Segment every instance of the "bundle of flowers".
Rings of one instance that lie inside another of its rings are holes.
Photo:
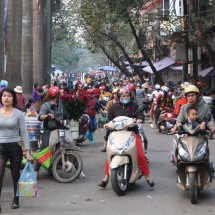
[[[85,111],[87,103],[87,99],[85,94],[79,94],[79,96],[78,96],[75,94],[64,94],[61,96],[61,100],[68,113],[70,121],[71,119],[75,120],[79,120],[79,119],[83,114]]]

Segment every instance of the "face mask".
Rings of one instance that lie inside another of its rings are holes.
[[[120,102],[123,104],[128,104],[130,102],[130,98],[128,98],[124,99],[120,98]]]

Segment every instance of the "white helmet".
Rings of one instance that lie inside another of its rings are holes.
[[[164,92],[168,93],[169,91],[169,87],[165,86],[162,86],[161,88],[163,92]]]
[[[184,90],[184,88],[189,86],[191,84],[188,82],[183,82],[180,86],[181,90]]]
[[[159,90],[160,89],[160,85],[158,84],[156,84],[155,87],[156,90]]]

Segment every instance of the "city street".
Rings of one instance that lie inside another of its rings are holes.
[[[171,147],[173,136],[168,136],[164,134],[159,134],[156,129],[151,129],[147,123],[144,126],[149,142],[149,147],[147,155],[150,161],[149,165],[151,172],[151,177],[156,181],[153,190],[147,185],[143,178],[137,182],[135,186],[128,192],[126,196],[118,197],[113,191],[110,182],[105,190],[101,189],[96,185],[103,177],[103,173],[105,157],[105,153],[101,153],[100,149],[103,143],[103,139],[104,131],[96,131],[95,137],[97,144],[89,144],[88,141],[81,147],[82,151],[81,154],[83,158],[84,166],[84,173],[88,176],[84,179],[79,179],[69,184],[61,184],[57,182],[51,177],[47,175],[43,168],[38,175],[39,193],[39,198],[20,198],[20,209],[14,210],[10,209],[12,198],[12,182],[9,170],[7,169],[4,181],[2,196],[2,214],[29,214],[34,215],[38,214],[42,215],[49,214],[57,215],[62,214],[114,214],[148,214],[154,215],[185,214],[191,214],[195,215],[202,214],[206,215],[215,213],[215,183],[213,183],[209,190],[200,192],[198,203],[197,205],[191,205],[189,197],[189,193],[179,190],[176,186],[176,176],[175,169],[168,160],[168,154]],[[210,141],[211,156],[211,160],[215,161],[215,149],[214,140]]]

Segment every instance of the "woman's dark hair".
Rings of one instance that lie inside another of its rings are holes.
[[[194,111],[198,112],[197,108],[193,107],[188,107],[187,110],[187,114],[189,114],[192,110],[196,110]]]
[[[2,101],[2,97],[4,92],[7,92],[11,94],[13,98],[13,102],[12,106],[15,107],[16,107],[17,103],[16,93],[13,89],[9,88],[7,88],[3,89],[0,93],[0,102],[3,106]]]
[[[33,85],[34,87],[35,90],[39,84],[37,83],[36,83]]]

